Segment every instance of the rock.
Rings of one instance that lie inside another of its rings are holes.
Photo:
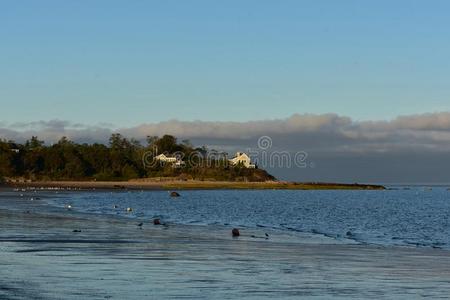
[[[170,197],[180,197],[180,194],[174,191],[170,192]]]
[[[160,219],[157,218],[153,220],[153,224],[156,225],[161,225]]]
[[[241,236],[240,235],[240,233],[238,229],[237,228],[233,228],[232,231],[232,236],[235,237]]]

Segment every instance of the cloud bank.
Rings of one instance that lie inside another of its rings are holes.
[[[106,143],[111,133],[118,132],[128,137],[144,141],[146,136],[171,134],[181,139],[189,139],[196,145],[209,145],[220,150],[228,150],[256,148],[258,137],[269,136],[272,140],[272,150],[294,152],[299,150],[308,152],[311,159],[315,159],[318,166],[316,170],[277,170],[283,177],[309,179],[348,180],[361,178],[373,181],[412,181],[450,181],[443,169],[450,160],[450,112],[441,112],[416,115],[400,116],[390,121],[355,121],[348,117],[331,113],[319,115],[309,114],[295,114],[285,119],[261,120],[242,122],[215,122],[170,120],[165,122],[142,124],[134,127],[113,129],[111,124],[104,124],[89,126],[60,120],[42,121],[26,123],[0,124],[0,138],[23,141],[34,135],[48,142],[54,142],[65,136],[74,141],[91,143],[95,142]],[[397,167],[404,170],[409,170],[417,174],[405,174],[402,178],[402,173],[397,171]],[[396,174],[396,178],[390,178],[391,174]]]
[[[240,122],[215,122],[171,120],[157,123],[150,123],[128,128],[111,129],[112,124],[102,124],[95,126],[91,126],[59,120],[41,121],[25,123],[3,124],[0,128],[0,138],[22,141],[36,135],[48,142],[54,142],[64,136],[78,142],[107,142],[110,134],[114,132],[119,132],[126,136],[142,140],[149,135],[156,135],[171,134],[183,139],[189,139],[228,145],[248,144],[255,141],[260,136],[270,136],[274,141],[274,147],[290,150],[296,149],[300,146],[311,149],[325,150],[332,146],[335,151],[377,151],[382,152],[403,149],[446,151],[450,149],[450,112],[443,112],[406,116],[402,116],[390,121],[355,121],[348,117],[331,114],[316,115],[310,114],[295,114],[285,119],[263,120]],[[275,143],[280,140],[280,144]]]

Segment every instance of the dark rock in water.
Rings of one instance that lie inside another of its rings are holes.
[[[172,191],[171,193],[170,191],[170,196],[173,197],[180,197],[180,194],[174,191]]]
[[[78,233],[82,231],[80,230],[76,229],[72,231],[75,233]]]
[[[240,235],[240,233],[238,229],[237,228],[233,228],[232,231],[232,236],[235,237],[241,236]]]
[[[346,234],[346,236],[350,237],[354,235],[353,234],[351,231],[347,231]]]
[[[160,219],[156,218],[158,219],[154,219],[153,222],[154,225],[161,225]]]

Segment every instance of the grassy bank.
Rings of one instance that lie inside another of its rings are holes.
[[[153,189],[166,190],[203,189],[280,189],[303,190],[381,190],[386,189],[380,185],[354,184],[330,183],[306,183],[278,181],[256,182],[241,182],[219,181],[195,181],[157,180],[132,180],[130,181],[41,181],[29,182],[9,183],[10,186],[17,187],[50,188],[48,187],[68,188],[91,189]]]

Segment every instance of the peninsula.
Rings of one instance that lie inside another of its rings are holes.
[[[378,185],[330,183],[304,183],[280,181],[254,163],[245,152],[237,152],[231,159],[227,153],[204,147],[195,147],[187,140],[180,142],[174,136],[168,135],[147,137],[146,146],[133,139],[128,139],[119,134],[113,134],[109,140],[109,144],[78,144],[63,137],[58,142],[48,146],[36,136],[22,144],[11,141],[0,141],[0,181],[15,187],[45,188],[116,189],[296,189],[300,190],[319,189],[385,189]]]

